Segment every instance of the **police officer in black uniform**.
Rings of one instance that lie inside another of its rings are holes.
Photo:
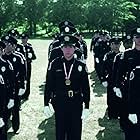
[[[6,54],[1,57],[5,60],[10,61],[10,63],[12,63],[14,70],[14,72],[15,86],[16,84],[15,89],[15,98],[14,102],[15,104],[13,108],[9,113],[9,118],[12,113],[12,126],[15,134],[19,130],[20,122],[20,116],[19,112],[20,104],[20,98],[25,92],[25,87],[24,83],[25,79],[25,75],[26,73],[24,67],[24,62],[20,56],[13,52],[14,44],[17,42],[16,39],[10,36],[3,36],[2,39],[5,44],[6,44],[6,48],[4,49],[5,53]]]
[[[4,43],[0,41],[0,88],[1,92],[0,97],[0,139],[3,140],[7,140],[7,125],[8,117],[7,119],[8,113],[8,109],[12,108],[14,105],[14,99],[15,87],[14,82],[15,84],[14,80],[13,69],[12,64],[2,59],[3,51],[4,48],[6,47]]]
[[[128,140],[139,140],[140,136],[140,108],[139,109],[140,103],[140,93],[139,95],[140,88],[140,84],[139,86],[140,80],[140,64],[139,66],[135,66],[137,67],[131,71],[129,81],[128,99],[128,115],[129,113],[128,117],[132,123],[127,131],[126,138]]]
[[[140,28],[135,28],[132,33],[133,35],[133,39],[135,42],[135,48],[126,50],[126,51],[121,54],[120,59],[118,70],[117,74],[116,85],[114,89],[115,89],[116,95],[122,99],[123,115],[121,116],[122,124],[123,129],[126,135],[126,140],[129,140],[129,136],[127,134],[128,130],[131,125],[131,123],[129,119],[128,118],[128,92],[129,82],[130,72],[138,65],[140,65],[140,33]]]
[[[24,95],[23,94],[22,99],[27,100],[28,100],[30,93],[30,81],[31,77],[32,65],[32,61],[36,59],[36,56],[33,49],[32,45],[29,43],[28,44],[28,40],[29,36],[27,34],[23,33],[21,36],[22,42],[23,47],[22,45],[23,49],[24,47],[25,52],[25,56],[27,64],[27,76],[26,89]]]
[[[121,44],[121,40],[123,39],[117,37],[113,37],[115,38],[110,39],[111,46],[109,47],[111,47],[111,51],[105,54],[103,61],[102,69],[101,80],[102,83],[104,87],[107,87],[107,99],[108,111],[108,115],[109,119],[117,119],[119,115],[118,107],[119,103],[115,94],[113,90],[113,81],[112,77],[113,69],[113,63],[114,59],[117,54],[118,52],[119,54],[119,49]]]
[[[44,95],[44,101],[45,105],[44,112],[47,115],[51,114],[50,113],[49,105],[50,99],[55,111],[56,131],[56,140],[81,140],[82,123],[81,116],[84,120],[85,117],[88,113],[90,97],[90,90],[88,76],[85,64],[81,62],[74,58],[75,44],[78,40],[78,39],[73,36],[69,35],[64,35],[59,38],[59,39],[61,43],[61,48],[63,52],[64,56],[65,57],[60,57],[56,59],[52,62],[48,68],[48,74],[47,74],[45,90]],[[83,107],[83,102],[84,104],[84,110]]]

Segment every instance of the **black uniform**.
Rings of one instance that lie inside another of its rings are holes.
[[[117,53],[116,53],[112,51],[110,51],[110,52],[106,54],[103,60],[102,71],[101,82],[103,82],[107,81],[108,84],[107,89],[107,99],[108,111],[108,115],[109,119],[117,119],[119,115],[118,108],[118,99],[115,94],[113,90],[113,81],[114,83],[113,79],[112,74],[114,70],[113,67],[113,62],[115,57]]]
[[[26,89],[24,95],[23,94],[22,99],[28,99],[30,92],[30,84],[31,72],[32,68],[31,65],[32,61],[36,59],[36,56],[32,47],[31,44],[27,43],[28,44],[24,45],[25,52],[25,56],[27,64],[27,80]]]
[[[131,124],[128,129],[125,136],[126,136],[126,140],[139,140],[140,138],[140,133],[139,135],[140,131],[140,93],[139,95],[140,88],[140,84],[139,86],[140,80],[140,64],[139,66],[135,66],[137,67],[131,71],[129,81],[128,97],[128,113],[131,114],[135,114],[137,115],[138,123],[136,124]]]
[[[4,60],[9,60],[10,62],[11,63],[12,63],[14,70],[14,72],[15,86],[16,84],[15,89],[15,98],[14,102],[15,104],[12,110],[12,125],[14,132],[15,132],[19,129],[20,121],[19,113],[20,101],[18,94],[20,88],[24,89],[25,88],[24,84],[26,71],[25,72],[24,66],[24,62],[20,56],[14,53],[13,53],[9,55],[6,55],[6,53],[3,57]],[[11,112],[9,112],[9,118],[11,113]]]
[[[10,99],[14,99],[14,95],[15,91],[14,91],[15,89],[13,69],[12,65],[8,62],[7,62],[1,58],[0,59],[0,88],[1,92],[0,97],[0,118],[3,118],[5,125],[1,128],[0,129],[0,139],[3,140],[7,140],[7,123],[8,117],[7,119],[8,113],[7,107],[9,100]]]
[[[107,41],[104,41],[99,38],[97,38],[96,43],[93,50],[94,54],[95,64],[95,69],[98,76],[99,80],[101,80],[101,70],[103,62],[104,55],[111,50],[110,45],[111,44]],[[97,60],[98,58],[98,62]]]
[[[140,65],[140,60],[139,62],[140,56],[140,51],[135,48],[136,49],[131,49],[127,50],[123,53],[122,53],[120,57],[120,61],[117,74],[116,77],[117,77],[116,82],[116,87],[121,89],[122,95],[122,106],[121,110],[122,113],[120,117],[121,125],[121,127],[126,131],[130,124],[130,121],[128,119],[128,83],[130,75],[130,72],[138,65]]]
[[[81,62],[74,58],[69,61],[68,61],[63,57],[59,57],[52,62],[48,69],[48,75],[47,73],[46,83],[44,97],[45,106],[47,106],[51,98],[51,101],[53,105],[55,110],[56,130],[56,140],[65,140],[66,137],[67,139],[68,140],[81,140],[82,121],[81,118],[83,106],[82,107],[83,102],[85,103],[85,107],[89,109],[90,91],[88,77],[86,70],[85,64]],[[66,86],[65,81],[65,74],[63,65],[64,61],[66,65],[66,71],[69,72],[71,66],[73,63],[73,68],[70,76],[71,84]]]

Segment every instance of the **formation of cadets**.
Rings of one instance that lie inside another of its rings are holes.
[[[19,131],[20,127],[20,112],[19,114],[21,102],[22,100],[24,101],[28,100],[30,92],[30,84],[31,70],[31,66],[32,60],[35,60],[36,58],[34,51],[31,44],[28,43],[28,35],[24,33],[20,35],[19,34],[17,30],[13,29],[7,32],[7,34],[1,37],[0,46],[0,91],[1,89],[0,96],[0,140],[7,140],[7,132],[9,128],[10,122],[12,125],[13,131],[16,135]],[[21,37],[21,44],[18,44],[17,37]]]
[[[95,70],[100,81],[103,86],[107,88],[107,101],[108,109],[107,107],[108,118],[111,119],[119,119],[120,125],[121,130],[124,132],[125,136],[125,140],[139,140],[140,138],[139,134],[140,130],[140,107],[139,109],[140,101],[139,86],[140,80],[140,28],[136,27],[138,28],[133,29],[130,35],[125,36],[121,38],[120,37],[116,37],[110,38],[106,33],[100,32],[95,32],[95,34],[92,39],[91,46],[90,50],[93,51],[94,55],[95,65]],[[119,51],[122,49],[120,49],[122,45],[125,47],[125,51]]]
[[[49,45],[48,54],[48,64],[44,94],[44,113],[48,118],[52,116],[55,111],[56,140],[81,140],[82,124],[82,120],[86,119],[89,114],[90,93],[90,89],[86,65],[87,55],[87,46],[81,33],[77,31],[73,23],[69,21],[64,21],[59,24],[59,33],[54,34],[52,43]],[[140,93],[139,95],[140,87],[139,85],[140,81],[140,29],[138,27],[132,30],[131,34],[121,37],[116,36],[111,38],[108,32],[95,31],[91,42],[90,51],[93,52],[95,69],[97,75],[102,85],[107,88],[107,111],[109,120],[118,119],[120,123],[120,129],[125,133],[125,140],[139,140],[140,124]],[[36,57],[32,45],[28,43],[28,35],[24,33],[20,35],[22,43],[18,44],[17,38],[20,34],[16,30],[12,29],[5,35],[1,37],[0,46],[0,86],[1,90],[0,99],[0,140],[7,140],[8,120],[11,119],[13,130],[15,134],[18,132],[20,124],[20,115],[19,115],[21,100],[28,100],[30,92],[31,62],[36,59]],[[122,44],[126,49],[120,52]]]

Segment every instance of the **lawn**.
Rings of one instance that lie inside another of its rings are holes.
[[[32,65],[31,91],[30,97],[28,101],[24,102],[22,105],[22,109],[20,113],[21,117],[21,121],[20,132],[18,135],[14,135],[11,128],[9,129],[8,134],[8,140],[55,140],[54,115],[51,119],[46,119],[43,113],[44,101],[43,95],[47,65],[47,54],[49,44],[52,40],[30,40],[30,42],[33,46],[37,57],[37,60],[34,61]],[[82,140],[123,140],[123,133],[120,131],[118,121],[110,121],[107,119],[106,112],[106,89],[102,87],[97,78],[94,69],[93,58],[92,53],[88,52],[88,58],[87,65],[88,69],[91,88],[90,116],[83,122],[83,127]],[[90,40],[86,40],[88,44],[88,50],[89,48]]]

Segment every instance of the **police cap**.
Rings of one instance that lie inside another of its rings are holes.
[[[19,34],[19,33],[16,29],[12,29],[7,32],[8,34],[9,35],[14,36],[18,36]]]
[[[26,33],[22,33],[21,35],[21,39],[24,39],[29,38],[29,35]]]
[[[75,46],[78,42],[78,38],[75,37],[71,35],[63,35],[59,37],[59,40],[61,44],[61,48],[62,47],[66,45],[74,46],[75,48]]]
[[[74,25],[71,21],[67,20],[63,21],[59,23],[59,28],[63,27],[64,26],[69,26],[74,27]]]
[[[8,42],[12,44],[17,44],[17,40],[13,37],[6,35],[7,36],[3,36],[1,39],[1,41],[6,42]]]
[[[122,38],[114,37],[110,39],[110,43],[119,44],[120,44],[120,43],[122,40]]]

